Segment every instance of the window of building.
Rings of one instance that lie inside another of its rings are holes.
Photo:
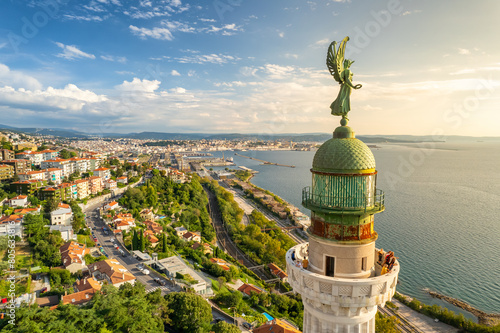
[[[361,269],[362,271],[366,271],[367,269],[367,257],[363,257],[362,260],[362,265]]]
[[[333,277],[335,272],[335,257],[332,257],[326,256],[326,264],[325,275]]]

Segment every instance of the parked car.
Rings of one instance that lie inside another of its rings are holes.
[[[147,269],[143,269],[142,273],[143,271],[143,274],[148,275],[150,274],[150,271]]]
[[[242,324],[245,328],[250,329],[252,329],[252,325],[247,322],[243,322],[243,324]]]
[[[48,288],[46,287],[45,287],[41,289],[41,293],[42,293],[46,292]]]

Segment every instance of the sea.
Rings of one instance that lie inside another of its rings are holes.
[[[433,291],[462,300],[485,312],[500,312],[500,142],[439,142],[441,143],[379,144],[371,148],[376,160],[377,170],[377,188],[384,191],[386,211],[375,215],[375,229],[378,233],[377,247],[393,251],[398,258],[401,268],[397,290],[402,293],[417,298],[425,303],[442,305],[458,312],[463,312],[447,303],[431,298],[427,291]],[[232,157],[237,166],[245,166],[259,172],[251,180],[255,185],[269,190],[300,209],[307,214],[311,213],[301,205],[301,192],[303,187],[310,186],[312,177],[310,171],[315,151],[261,151],[249,150],[236,153],[267,161],[296,166],[293,168],[262,164],[258,161],[238,156],[232,151],[224,151],[225,158]],[[217,157],[222,157],[222,152],[210,152]]]

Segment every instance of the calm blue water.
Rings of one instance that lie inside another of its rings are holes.
[[[394,251],[401,264],[399,291],[417,298],[427,303],[435,303],[424,290],[429,289],[463,300],[484,311],[500,313],[500,143],[479,143],[436,143],[434,149],[423,149],[416,146],[384,145],[372,150],[376,158],[378,174],[377,187],[385,192],[386,211],[375,216],[375,228],[379,235],[377,246]],[[232,153],[225,152],[226,157],[232,156],[236,164],[246,166],[260,172],[251,180],[256,185],[272,191],[308,214],[308,210],[301,206],[301,189],[312,184],[310,170],[315,152],[277,151],[248,151],[241,154],[284,164],[294,164],[296,168],[261,165],[256,161],[236,156]],[[214,156],[223,155],[216,152]]]

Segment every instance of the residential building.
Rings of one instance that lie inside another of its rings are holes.
[[[62,170],[62,175],[63,177],[67,177],[73,173],[75,171],[73,167],[74,166],[72,161],[68,159],[61,159],[58,158],[54,159],[42,161],[40,165],[42,169],[44,169],[57,168]]]
[[[45,172],[41,170],[37,170],[35,171],[30,171],[23,173],[18,174],[19,180],[23,181],[26,180],[46,180],[45,177]]]
[[[28,204],[28,196],[26,195],[19,195],[15,197],[11,199],[10,198],[9,206],[12,207],[26,207]]]
[[[4,164],[0,164],[0,180],[10,179],[14,177],[14,167],[10,165]]]
[[[92,277],[97,281],[106,281],[116,287],[118,287],[126,283],[134,284],[136,280],[135,276],[128,271],[127,269],[114,259],[107,259],[109,260],[100,261],[89,265],[89,271]]]
[[[149,209],[143,209],[140,213],[141,218],[145,220],[154,220],[154,216],[155,216],[153,212]]]
[[[98,194],[98,193],[102,192],[103,188],[103,185],[102,178],[101,178],[97,176],[92,176],[88,178],[90,187],[90,193],[94,195]]]
[[[111,175],[110,174],[110,169],[102,167],[102,168],[95,169],[93,172],[94,172],[94,175],[101,177],[104,181],[110,179]]]
[[[115,229],[119,230],[123,230],[127,231],[134,227],[136,227],[135,220],[130,213],[126,213],[128,214],[119,214],[114,217],[113,220],[114,226],[115,224]]]
[[[82,291],[78,292],[67,295],[61,296],[61,300],[63,304],[64,305],[69,304],[78,305],[82,305],[89,302],[93,297],[96,292],[95,288]]]
[[[230,266],[225,260],[218,258],[211,258],[210,260],[211,262],[216,264],[222,268],[223,270],[228,271],[230,270]]]
[[[51,217],[51,224],[54,225],[70,225],[73,221],[73,214],[71,208],[68,204],[59,203],[58,208],[50,213]]]
[[[147,220],[143,222],[147,229],[152,231],[153,233],[158,234],[162,233],[163,231],[163,227],[159,224],[150,220]]]
[[[117,182],[111,179],[106,179],[108,180],[104,180],[104,184],[105,188],[110,190],[111,191],[115,190],[117,187]]]
[[[62,183],[57,187],[61,189],[61,193],[63,196],[64,200],[70,200],[77,199],[78,197],[77,184],[75,183]]]
[[[0,236],[7,236],[11,235],[20,237],[21,239],[23,236],[23,228],[22,224],[23,222],[23,218],[22,216],[13,214],[14,215],[0,217]]]
[[[14,209],[14,212],[12,212],[16,215],[19,215],[24,217],[24,215],[29,214],[36,214],[40,213],[40,206],[33,208],[24,208]]]
[[[101,159],[96,157],[90,157],[89,160],[89,169],[90,171],[94,171],[96,169],[100,168],[101,163]]]
[[[254,292],[258,294],[258,293],[262,293],[263,291],[262,289],[253,285],[245,283],[238,288],[238,291],[242,292],[244,295],[251,296],[251,293]]]
[[[88,179],[80,179],[73,182],[75,183],[77,187],[78,199],[83,199],[89,196],[90,194],[90,183]]]
[[[31,163],[29,160],[21,159],[7,159],[9,160],[4,160],[0,163],[10,165],[14,167],[14,173],[17,175],[27,172],[31,170]]]
[[[301,333],[301,331],[294,325],[287,321],[279,319],[274,319],[264,324],[259,327],[253,329],[253,333]]]
[[[159,240],[154,234],[151,230],[145,230],[143,234],[146,239],[150,242],[153,247],[155,247],[159,241]]]
[[[104,210],[107,211],[111,210],[115,210],[115,211],[120,209],[120,207],[116,201],[113,201],[109,203],[104,206]]]
[[[85,255],[90,253],[90,250],[84,245],[78,243],[74,241],[70,241],[61,246],[60,250],[62,262],[65,268],[72,273],[74,273],[78,271],[86,268],[84,257]]]
[[[27,148],[32,151],[37,151],[37,146],[35,143],[27,142],[20,142],[13,145],[14,149],[19,151]]]
[[[190,232],[188,231],[182,235],[182,239],[188,241],[194,241],[199,242],[201,241],[201,237],[198,233]]]
[[[46,181],[44,180],[26,180],[24,181],[19,181],[11,183],[11,191],[20,194],[34,195],[38,189],[44,186],[46,186]]]
[[[173,229],[175,230],[177,235],[180,237],[181,237],[188,232],[186,228],[181,226],[182,227],[177,227]]]
[[[192,269],[186,265],[186,263],[178,256],[174,256],[166,258],[160,260],[154,261],[153,264],[160,272],[164,273],[170,278],[175,278],[177,272],[184,275],[188,274],[192,278],[199,282],[188,286],[191,288],[197,293],[202,295],[207,294],[212,294],[211,283],[209,284],[205,279]]]
[[[123,177],[117,177],[116,179],[117,183],[126,184],[128,183],[128,178],[125,176],[121,176]]]
[[[78,279],[75,283],[73,288],[77,291],[83,291],[92,289],[96,290],[100,290],[101,288],[101,284],[96,280],[92,277],[89,278],[85,277],[86,278]]]
[[[82,158],[78,158],[74,157],[69,160],[73,163],[73,172],[83,173],[88,171],[89,169],[89,163],[88,159]]]
[[[52,150],[47,149],[39,152],[43,154],[43,160],[49,160],[56,159],[59,155],[58,151]]]
[[[14,151],[7,149],[0,149],[0,160],[10,160],[15,159],[15,155]]]
[[[281,279],[282,282],[287,282],[288,280],[288,276],[283,270],[273,263],[269,263],[268,266],[272,273],[274,275]]]
[[[42,161],[44,160],[44,156],[43,153],[41,153],[34,151],[26,151],[19,153],[15,154],[15,158],[18,159],[22,159],[29,160],[31,165],[40,166]]]
[[[55,186],[49,186],[39,190],[39,196],[40,200],[46,200],[51,199],[55,200],[59,202],[65,199],[64,196],[65,192],[60,188]]]
[[[76,240],[77,238],[76,233],[75,235],[71,225],[53,225],[49,226],[46,227],[49,227],[51,233],[55,231],[59,231],[63,240],[67,242],[69,241]]]
[[[62,182],[63,174],[62,169],[56,168],[47,168],[49,169],[42,170],[45,174],[45,180],[46,180],[55,184],[59,184]]]

